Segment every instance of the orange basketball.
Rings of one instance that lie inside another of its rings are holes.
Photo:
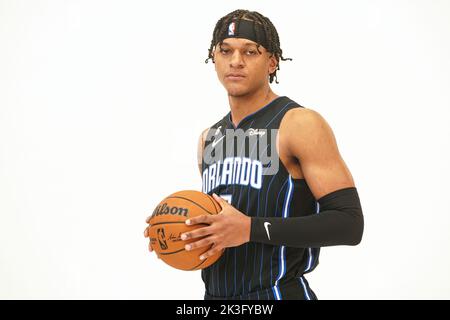
[[[208,251],[212,246],[199,248],[188,251],[185,250],[185,245],[189,243],[198,241],[203,238],[197,238],[185,240],[181,240],[182,233],[206,226],[206,224],[186,225],[185,221],[190,218],[202,215],[212,215],[220,212],[220,205],[210,196],[204,193],[197,191],[188,190],[176,192],[163,199],[156,207],[149,221],[150,225],[149,234],[151,245],[159,258],[172,267],[183,270],[197,270],[205,268],[217,261],[223,253],[223,250],[203,260],[200,260],[200,255]]]

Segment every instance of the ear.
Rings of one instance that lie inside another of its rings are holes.
[[[269,74],[271,74],[277,70],[278,62],[277,58],[276,58],[275,54],[271,54],[269,57]]]
[[[213,47],[212,55],[212,59],[211,59],[213,64],[215,64],[215,60],[217,52],[218,47],[217,45]]]

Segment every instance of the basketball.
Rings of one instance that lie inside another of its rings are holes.
[[[208,267],[219,259],[223,252],[223,250],[203,260],[200,260],[200,255],[208,251],[212,246],[198,248],[188,251],[185,250],[185,245],[189,243],[199,241],[202,237],[185,240],[180,239],[182,233],[207,226],[207,224],[186,225],[185,221],[190,218],[202,215],[208,215],[217,214],[221,209],[219,204],[210,196],[202,192],[190,190],[175,192],[163,199],[155,208],[149,221],[150,225],[149,232],[150,242],[153,249],[160,259],[169,265],[177,269],[184,270],[199,270]]]

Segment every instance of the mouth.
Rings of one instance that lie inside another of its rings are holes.
[[[242,74],[235,73],[231,73],[226,75],[225,79],[232,81],[237,81],[242,80],[246,77]]]

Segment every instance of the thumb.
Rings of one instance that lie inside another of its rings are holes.
[[[222,209],[224,209],[228,204],[228,202],[224,199],[218,196],[217,194],[213,193],[213,195],[214,199],[218,202]]]

